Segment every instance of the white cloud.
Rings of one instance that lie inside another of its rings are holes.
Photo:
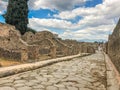
[[[109,36],[107,35],[111,33],[111,29],[112,31],[115,26],[115,24],[111,25],[104,25],[97,27],[92,28],[94,27],[90,27],[83,29],[75,31],[68,30],[66,31],[62,34],[60,34],[60,37],[65,39],[68,38],[79,40],[83,41],[82,40],[96,41],[103,40],[107,40],[108,37]]]
[[[112,33],[113,28],[114,30],[115,24],[116,23],[111,23],[99,25],[94,26],[94,27],[90,25],[87,26],[82,28],[80,27],[83,25],[79,25],[79,23],[74,25],[74,24],[71,23],[63,20],[51,19],[43,19],[33,18],[29,20],[31,21],[30,22],[29,27],[31,27],[38,31],[45,30],[45,28],[59,28],[57,29],[61,30],[59,29],[64,30],[64,33],[60,34],[59,36],[62,38],[67,39],[71,39],[84,40],[88,40],[92,41],[93,39],[93,41],[102,40],[107,40],[108,34]],[[75,30],[77,29],[75,28],[80,28],[80,29]],[[51,30],[49,29],[49,31],[53,31]],[[95,21],[94,23],[96,23]]]
[[[54,17],[62,19],[66,19],[70,20],[68,19],[73,19],[77,16],[81,16],[82,18],[77,24],[77,26],[81,29],[79,29],[76,31],[69,31],[69,34],[68,31],[67,31],[60,35],[60,36],[66,38],[71,38],[81,40],[107,40],[108,35],[110,32],[111,34],[113,30],[115,26],[115,25],[118,20],[120,16],[120,1],[118,0],[103,0],[105,1],[101,4],[96,5],[95,7],[89,8],[82,7],[74,9],[70,11],[63,11],[57,15],[58,14],[54,15]]]
[[[2,11],[0,11],[0,14],[2,14]]]
[[[83,6],[86,1],[91,1],[89,0],[65,0],[61,1],[57,0],[29,0],[28,4],[30,9],[34,10],[45,9],[56,10],[54,9],[61,11],[71,10],[76,6],[74,5],[78,5],[81,6],[79,5]],[[0,6],[1,10],[4,9],[5,11],[6,5],[5,4],[9,1],[7,0],[0,0]]]
[[[119,8],[120,4],[120,1],[118,0],[106,0],[101,4],[96,5],[96,7],[89,8],[81,7],[74,9],[70,11],[64,11],[58,14],[59,15],[54,15],[55,17],[63,19],[72,19],[76,17],[77,16],[81,16],[86,17],[92,15],[96,16],[94,17],[99,16],[104,16],[102,17],[110,19],[116,17],[120,17],[120,11],[119,13],[120,9],[120,6]]]
[[[3,14],[3,11],[6,10],[7,6],[7,2],[4,0],[0,0],[0,14]]]
[[[63,1],[57,0],[29,0],[29,5],[31,9],[35,10],[42,9],[40,8],[45,9],[49,9],[54,10],[55,9],[60,11],[64,11],[73,9],[75,5],[82,5],[87,1],[89,0],[61,0]]]
[[[36,18],[33,18],[29,19],[29,26],[34,28],[34,27],[39,27],[38,28],[36,28],[38,31],[39,28],[40,27],[46,27],[53,28],[66,29],[71,29],[69,28],[73,29],[78,26],[75,25],[77,24],[72,24],[71,22],[63,20],[53,19],[42,19]]]
[[[30,26],[32,27],[38,27],[38,28],[35,28],[38,30],[39,28],[40,27],[46,27],[62,29],[64,30],[64,33],[60,34],[60,37],[65,38],[70,38],[80,40],[94,40],[92,41],[99,40],[107,40],[108,34],[112,33],[112,32],[114,28],[116,23],[115,24],[114,19],[119,18],[120,14],[120,4],[118,0],[106,0],[101,4],[94,6],[96,7],[88,8],[82,7],[74,9],[70,11],[62,11],[59,15],[55,15],[56,19],[39,19],[35,18],[30,19]],[[68,19],[73,19],[77,16],[79,16],[83,17],[82,19],[77,22],[79,23],[70,23],[72,22],[65,20]],[[56,18],[61,18],[59,19]]]
[[[90,15],[85,17],[77,23],[80,25],[86,27],[94,27],[104,25],[110,25],[114,23],[113,20],[114,19],[109,19],[103,18],[105,17],[101,15],[95,16],[97,15]]]

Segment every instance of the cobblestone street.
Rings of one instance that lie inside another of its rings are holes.
[[[22,73],[11,76],[5,78],[1,78],[0,81],[0,90],[106,90],[106,71],[104,57],[102,53],[100,52],[97,53],[89,56],[75,58],[69,61],[65,61],[61,62],[51,65],[35,70]]]

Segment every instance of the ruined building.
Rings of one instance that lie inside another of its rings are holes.
[[[27,60],[40,60],[40,56],[41,57],[44,55],[49,56],[51,58],[61,57],[64,56],[75,55],[81,53],[95,53],[95,46],[90,43],[81,43],[74,40],[63,40],[60,38],[59,38],[57,34],[54,34],[48,31],[44,31],[38,32],[34,34],[31,32],[26,32],[22,37],[18,30],[16,30],[14,26],[8,24],[4,24],[0,23],[0,57],[1,57],[9,59],[26,61]]]
[[[21,35],[18,30],[15,29],[15,27],[7,24],[1,24],[0,22],[0,57],[2,57],[10,59],[22,60],[35,59],[38,57],[37,54],[38,56],[37,51],[37,46],[35,45],[29,45],[24,41],[21,39]],[[34,50],[29,50],[32,49]]]
[[[73,55],[72,51],[70,54],[70,52],[71,48],[60,39],[55,35],[48,31],[43,31],[39,32],[36,32],[38,33],[34,34],[30,32],[28,32],[22,36],[22,39],[28,43],[30,45],[38,45],[39,47],[39,51],[40,55],[47,54],[54,58],[54,57],[58,56],[56,57],[62,56]]]

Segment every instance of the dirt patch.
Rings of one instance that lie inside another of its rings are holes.
[[[35,60],[29,60],[25,62],[18,61],[12,60],[1,58],[0,59],[0,67],[4,67],[17,65],[31,62],[35,62]],[[51,59],[51,57],[47,55],[43,55],[38,58],[40,59],[36,61],[42,61],[46,60]]]
[[[0,58],[0,66],[3,67],[11,66],[16,65],[22,64],[22,62],[12,60],[8,60]]]
[[[102,75],[100,72],[100,70],[94,69],[92,69],[91,72],[92,76],[96,78],[98,83],[98,81],[102,83],[100,84],[103,84],[106,88],[107,86],[107,79],[105,75],[106,74]],[[93,82],[93,83],[97,83],[95,82],[97,81]]]
[[[41,55],[39,58],[40,61],[51,59],[52,58],[48,55]]]

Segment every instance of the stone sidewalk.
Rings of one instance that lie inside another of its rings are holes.
[[[116,68],[115,67],[111,60],[107,54],[103,54],[105,55],[106,66],[107,72],[106,70],[107,76],[107,90],[120,90],[120,75]]]
[[[57,63],[44,67],[34,70],[33,70],[18,74],[3,78],[0,78],[0,90],[106,90],[106,84],[107,86],[106,79],[106,71],[104,58],[103,53],[98,52],[98,53],[84,57],[78,57],[73,59],[69,61],[65,61]]]

